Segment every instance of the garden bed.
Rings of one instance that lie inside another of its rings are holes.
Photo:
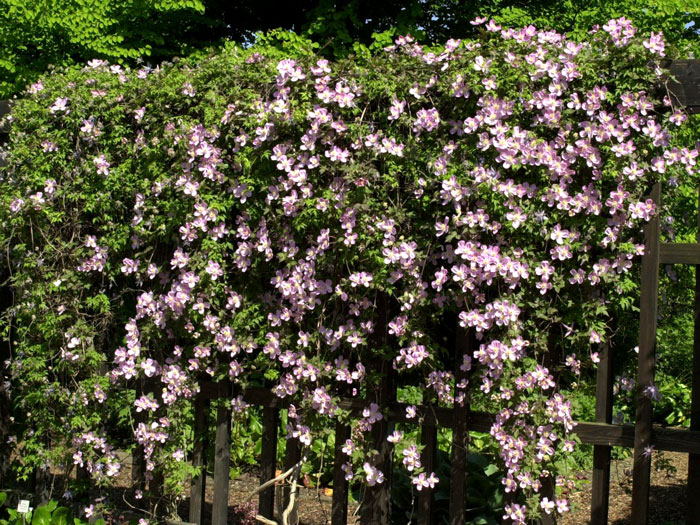
[[[668,452],[660,456],[656,456],[652,473],[652,483],[650,503],[650,525],[666,525],[685,523],[687,466],[687,454]],[[609,523],[613,525],[631,525],[632,457],[613,461],[611,470]],[[299,511],[300,525],[326,525],[331,523],[331,497],[321,489],[300,487],[299,498]],[[245,503],[248,496],[259,484],[258,474],[254,469],[229,482],[229,523],[237,523],[235,508]],[[586,483],[582,489],[571,496],[572,512],[557,520],[560,525],[579,525],[588,523],[590,513],[591,485]],[[117,483],[123,493],[131,479],[130,461],[125,457],[124,468]],[[213,480],[209,475],[206,494],[205,520],[211,519],[211,505],[213,498]],[[348,507],[348,525],[360,523],[354,515],[357,509],[357,504],[351,503]],[[179,507],[178,511],[183,520],[187,518],[189,511],[188,502],[184,501]],[[590,480],[590,473],[581,474]],[[121,509],[128,513],[133,509],[126,508]]]

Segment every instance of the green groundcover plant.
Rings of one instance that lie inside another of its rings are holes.
[[[122,468],[115,450],[125,440],[108,429],[130,427],[145,456],[147,478],[164,475],[166,496],[174,503],[183,493],[191,448],[192,401],[202,380],[232,380],[238,393],[227,401],[240,418],[248,410],[241,394],[250,386],[267,386],[290,403],[285,434],[308,450],[336,420],[353,425],[342,468],[348,480],[372,486],[386,482],[369,432],[387,408],[376,403],[377,361],[390,362],[400,383],[419,385],[428,397],[445,406],[470,402],[496,414],[489,436],[498,449],[503,491],[512,493],[503,515],[518,524],[545,514],[566,512],[574,480],[566,462],[576,442],[570,402],[557,389],[558,382],[570,383],[598,362],[598,349],[610,336],[608,304],[631,300],[628,273],[643,252],[642,225],[661,210],[647,196],[653,182],[662,182],[666,193],[696,174],[697,149],[685,140],[686,117],[661,90],[665,44],[661,33],[641,34],[623,17],[593,30],[585,43],[531,26],[513,30],[478,18],[479,38],[424,48],[407,35],[363,49],[347,60],[330,62],[315,55],[313,44],[281,32],[246,50],[231,44],[206,59],[133,70],[99,60],[34,83],[13,107],[1,194],[2,245],[15,301],[5,319],[5,332],[12,335],[11,386],[15,426],[9,439],[24,460],[15,464],[20,477],[46,464],[84,466],[97,484],[109,484]],[[445,480],[421,467],[421,450],[398,430],[389,436],[416,491],[436,489]],[[455,363],[439,329],[450,316],[477,337],[476,349]],[[358,420],[337,405],[340,394],[372,401]],[[146,378],[157,383],[155,391],[136,395],[136,384]],[[638,385],[650,398],[658,395],[655,385]],[[469,374],[469,380],[454,381],[456,366]],[[555,495],[542,496],[542,485],[553,482]]]

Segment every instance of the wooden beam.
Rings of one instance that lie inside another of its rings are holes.
[[[454,367],[456,384],[465,383],[465,388],[455,388],[455,395],[463,394],[465,398],[462,406],[456,403],[452,413],[452,437],[451,450],[450,483],[449,525],[464,525],[465,521],[467,471],[468,463],[469,428],[468,424],[470,408],[468,402],[466,383],[469,378],[469,372],[461,369],[465,354],[472,358],[475,344],[474,332],[461,327],[457,321],[455,321]]]
[[[230,462],[231,412],[230,403],[228,398],[225,406],[220,406],[217,410],[217,421],[215,445],[214,466],[213,504],[212,509],[212,525],[227,525],[228,507]]]
[[[694,320],[694,338],[692,368],[690,423],[690,430],[695,431],[700,431],[700,267],[695,268]],[[694,525],[700,524],[700,500],[697,496],[700,492],[700,454],[690,454],[688,459],[687,506],[687,524]],[[698,196],[698,231],[695,239],[700,242],[700,190]]]
[[[285,472],[297,465],[302,458],[302,446],[298,439],[297,438],[287,439],[286,444],[285,457],[283,469]],[[278,517],[281,517],[289,505],[291,498],[291,486],[295,478],[294,473],[284,481],[281,487],[281,493],[278,497],[281,505],[278,505]],[[299,498],[295,496],[294,505],[288,517],[288,522],[292,525],[298,525],[298,514]]]
[[[665,85],[675,105],[679,105],[683,106],[691,113],[696,113],[700,112],[700,60],[675,60],[671,61],[667,61],[661,65],[668,67],[671,77]]]
[[[206,451],[208,439],[208,423],[207,419],[210,401],[197,397],[194,406],[195,411],[194,416],[194,440],[192,460],[192,464],[193,468],[198,469],[199,473],[192,476],[190,492],[190,498],[189,521],[200,525],[203,523],[203,516],[206,486]]]
[[[679,264],[700,265],[700,244],[696,243],[663,243],[660,247],[660,251],[659,260],[660,264]]]
[[[349,484],[345,477],[346,473],[340,467],[350,459],[342,450],[346,441],[351,437],[351,427],[338,421],[335,427],[334,467],[333,470],[333,490],[331,515],[332,525],[346,525],[347,521],[347,512],[349,488]]]
[[[632,503],[632,512],[631,521],[636,525],[646,525],[648,521],[650,486],[652,434],[652,400],[645,390],[653,384],[655,363],[658,303],[660,222],[658,213],[644,226],[645,252],[642,260],[640,302],[640,328],[637,381],[638,387],[635,426]],[[651,198],[658,209],[661,197],[660,183],[657,182],[652,189]]]
[[[279,420],[279,408],[267,406],[263,408],[262,427],[262,449],[260,463],[260,481],[261,485],[275,477],[277,462],[277,443]],[[259,493],[258,514],[271,520],[274,516],[275,487],[272,486]]]
[[[435,471],[437,462],[437,426],[422,425],[421,430],[421,444],[423,448],[421,452],[421,462],[427,476]],[[434,489],[424,488],[418,493],[418,508],[417,525],[434,525],[435,521],[435,517],[433,512],[434,494]]]
[[[384,416],[381,420],[375,422],[370,431],[369,439],[377,453],[369,462],[374,467],[381,471],[384,476],[383,482],[366,487],[360,508],[360,522],[370,524],[391,523],[391,490],[393,466],[393,444],[386,439],[393,428],[388,417]],[[392,362],[377,356],[368,363],[368,368],[374,372],[379,378],[379,384],[366,394],[372,396],[382,412],[395,401],[396,387],[394,380]],[[376,299],[376,324],[372,344],[378,347],[387,344],[387,326],[391,318],[390,298],[382,292]]]
[[[597,445],[594,448],[594,466],[592,476],[591,514],[591,525],[607,525],[608,521],[611,454],[611,446]],[[613,401],[613,381],[611,347],[606,343],[601,349],[597,372],[596,397],[596,407],[595,412],[596,422],[611,424]]]

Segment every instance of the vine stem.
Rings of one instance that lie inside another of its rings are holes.
[[[284,511],[282,515],[282,525],[289,525],[289,516],[295,506],[295,501],[297,490],[299,473],[303,464],[306,460],[306,458],[304,455],[301,460],[293,467],[294,473],[290,493],[288,506]]]
[[[290,501],[288,506],[283,513],[282,520],[283,525],[288,525],[288,516],[294,506],[297,486],[297,477],[302,466],[306,461],[307,457],[303,455],[302,459],[289,469],[254,489],[248,496],[246,501],[250,502],[255,495],[275,484],[284,480],[292,474],[296,474],[292,483],[290,497]],[[277,522],[256,514],[255,519],[260,522],[266,525],[279,525]]]

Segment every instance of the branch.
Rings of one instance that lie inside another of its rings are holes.
[[[251,492],[245,502],[250,502],[255,495],[278,482],[282,481],[292,474],[296,468],[301,466],[305,460],[303,457],[300,461],[285,472],[259,486]]]
[[[282,515],[282,525],[289,525],[289,515],[295,507],[295,500],[297,491],[297,487],[298,479],[302,464],[306,461],[306,457],[302,455],[302,459],[295,465],[288,506],[284,511]]]

